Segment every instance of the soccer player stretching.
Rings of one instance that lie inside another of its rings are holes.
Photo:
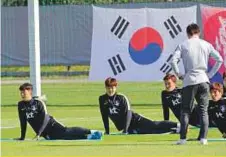
[[[226,139],[226,99],[224,99],[222,98],[223,90],[223,86],[221,84],[217,83],[213,83],[210,88],[210,93],[212,98],[213,99],[209,101],[209,108],[210,106],[209,115],[211,118],[212,116],[215,123],[216,123],[217,127],[222,134],[224,139],[225,137]]]
[[[164,120],[169,120],[170,115],[169,114],[169,109],[172,111],[176,118],[180,121],[181,110],[182,100],[182,89],[178,88],[177,87],[176,83],[177,79],[175,75],[171,74],[167,74],[163,79],[164,80],[165,90],[163,90],[161,96],[162,102],[163,114]],[[192,112],[189,120],[189,124],[193,126],[200,127],[200,121],[198,112],[198,108],[199,107],[195,106]],[[216,127],[216,125],[211,117],[209,117],[209,127]]]
[[[66,127],[61,124],[58,122],[51,116],[47,113],[46,107],[45,103],[37,98],[32,98],[32,85],[29,83],[24,83],[19,87],[20,93],[22,99],[18,104],[18,110],[20,123],[21,131],[21,137],[16,139],[19,140],[24,140],[26,135],[27,121],[31,126],[36,134],[36,139],[38,140],[40,136],[41,136],[48,140],[53,140],[60,139],[65,140],[86,139],[100,139],[102,135],[102,133],[98,131],[86,129],[87,128],[75,127]]]
[[[164,80],[165,90],[162,91],[161,96],[162,103],[163,113],[164,120],[169,120],[169,109],[172,111],[176,118],[180,121],[181,110],[182,98],[182,89],[178,88],[176,84],[177,79],[175,75],[171,74],[167,74],[163,79]],[[197,113],[196,109],[194,109],[191,115],[189,122],[190,125],[197,126],[199,125],[199,117]]]
[[[208,119],[208,115],[207,111],[209,102],[208,98],[209,90],[209,78],[213,77],[220,67],[223,61],[223,60],[219,53],[215,50],[211,44],[199,38],[200,34],[200,30],[198,24],[190,24],[186,30],[188,39],[178,46],[172,58],[172,67],[175,73],[179,78],[183,79],[182,105],[182,112],[180,120],[181,124],[180,139],[176,144],[185,144],[186,142],[187,130],[189,119],[194,107],[194,100],[195,98],[198,104],[198,108],[200,119],[200,143],[205,145],[207,142],[207,135],[209,122]],[[215,65],[214,65],[207,75],[208,63],[209,57],[213,57],[216,61]],[[182,58],[185,71],[185,75],[181,75],[179,71],[178,62]]]
[[[112,120],[118,130],[121,131],[126,134],[157,134],[170,132],[175,131],[173,132],[179,131],[180,125],[174,122],[168,121],[153,121],[133,112],[131,109],[129,101],[126,96],[122,95],[123,94],[116,93],[117,85],[117,80],[114,78],[107,78],[105,81],[106,94],[100,96],[99,99],[100,111],[102,116],[103,124],[104,122],[105,133],[108,134],[110,133],[109,126],[109,118]]]

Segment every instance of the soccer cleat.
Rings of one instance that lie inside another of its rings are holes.
[[[98,131],[96,131],[92,133],[87,136],[87,139],[92,140],[94,140],[101,139],[103,135],[102,132]]]
[[[181,139],[177,141],[176,144],[177,145],[182,145],[186,144],[186,139]]]
[[[201,140],[200,138],[200,144],[204,145],[208,145],[207,139],[202,138]]]

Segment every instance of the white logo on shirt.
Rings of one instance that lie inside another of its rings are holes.
[[[28,119],[34,118],[34,113],[32,112],[28,112],[30,113],[26,113],[27,120]]]
[[[220,110],[223,112],[225,112],[226,108],[225,110],[225,106],[220,106]]]
[[[111,107],[113,108],[109,108],[110,114],[118,114],[118,112],[116,107]]]
[[[177,94],[176,97],[178,98],[182,98],[181,94]]]
[[[116,106],[119,106],[119,102],[117,101],[116,100],[114,105]]]
[[[216,115],[219,119],[220,116],[220,118],[224,118],[223,114],[221,112],[217,112]]]
[[[181,103],[180,100],[181,99],[174,99],[176,100],[172,100],[173,107],[174,106],[175,106]]]
[[[107,105],[108,103],[108,101],[106,101],[105,100],[104,105]]]
[[[36,111],[37,107],[36,106],[32,106],[31,109],[32,111]]]

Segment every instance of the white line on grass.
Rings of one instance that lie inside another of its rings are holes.
[[[17,128],[17,126],[1,126],[1,129],[8,129]]]
[[[42,80],[42,83],[50,84],[51,82],[51,84],[54,83],[84,83],[88,82],[88,79],[86,78],[76,79],[72,78],[74,79],[57,79],[53,80],[45,79]],[[29,80],[25,80],[27,79],[23,80],[2,80],[1,83],[4,84],[21,84],[25,82],[29,82]]]

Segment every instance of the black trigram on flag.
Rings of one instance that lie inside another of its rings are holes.
[[[172,16],[164,22],[164,25],[169,32],[170,36],[173,38],[175,38],[181,31],[182,33],[182,30],[176,19],[175,20],[174,16]]]
[[[111,32],[115,34],[113,35],[115,35],[120,39],[122,37],[130,23],[120,16],[119,16],[115,22],[111,29]]]
[[[160,71],[161,71],[166,74],[170,73],[172,70],[172,66],[171,68],[170,62],[173,56],[172,53],[167,59],[166,61],[160,69]],[[179,62],[178,60],[177,65]]]
[[[119,54],[117,54],[117,55],[109,59],[108,58],[108,62],[114,74],[115,75],[116,75],[126,70],[125,66]]]

